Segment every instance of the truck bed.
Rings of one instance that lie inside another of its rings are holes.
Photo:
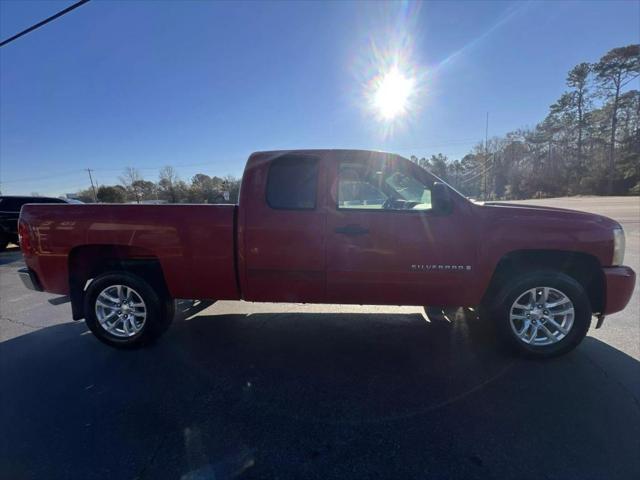
[[[83,262],[85,257],[92,258],[105,247],[127,259],[156,260],[160,263],[170,295],[174,298],[225,299],[236,299],[240,296],[236,273],[235,242],[235,228],[237,209],[235,205],[127,205],[25,205],[21,212],[21,219],[30,229],[30,250],[25,253],[25,262],[37,275],[46,291],[62,294],[69,294],[69,264],[74,261]]]

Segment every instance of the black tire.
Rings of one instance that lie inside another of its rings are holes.
[[[493,319],[499,336],[506,346],[513,350],[531,357],[548,358],[564,354],[575,348],[583,339],[586,335],[590,326],[592,315],[591,305],[583,286],[573,278],[561,272],[545,270],[532,272],[511,280],[502,289],[495,298],[493,306],[485,307],[488,316]],[[519,338],[512,328],[510,318],[511,307],[518,297],[528,290],[538,287],[550,287],[559,291],[571,300],[574,310],[573,324],[564,338],[549,345],[529,345]]]
[[[173,301],[155,290],[150,284],[143,279],[133,274],[126,272],[107,272],[94,279],[89,286],[85,294],[84,305],[85,320],[88,327],[99,340],[112,347],[129,349],[136,348],[151,344],[167,330],[173,319],[175,310]],[[123,338],[110,333],[101,325],[96,313],[96,300],[102,291],[112,285],[123,285],[132,289],[141,297],[146,307],[146,317],[141,330],[129,337]]]

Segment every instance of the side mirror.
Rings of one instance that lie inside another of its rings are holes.
[[[434,182],[431,191],[431,195],[432,209],[435,214],[442,215],[447,215],[451,213],[453,209],[453,203],[451,199],[450,190],[446,184],[439,182]]]

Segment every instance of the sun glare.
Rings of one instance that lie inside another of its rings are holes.
[[[374,89],[372,102],[375,109],[384,120],[392,120],[406,112],[410,106],[409,104],[414,93],[415,85],[415,79],[405,76],[397,67],[393,67],[387,72],[382,74],[377,80]]]

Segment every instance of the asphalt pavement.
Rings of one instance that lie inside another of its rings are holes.
[[[550,361],[535,361],[511,356],[497,346],[491,330],[483,320],[450,312],[453,320],[427,321],[419,308],[321,305],[182,302],[173,326],[157,345],[138,351],[118,351],[102,345],[87,330],[83,322],[71,322],[69,304],[54,306],[46,301],[57,296],[29,291],[20,284],[15,271],[23,264],[16,248],[0,255],[0,479],[116,478],[121,479],[395,478],[640,479],[640,323],[638,286],[626,311],[608,317],[602,330],[591,330],[583,343],[572,353]],[[626,264],[640,272],[640,198],[543,199],[532,203],[580,209],[605,214],[621,222],[627,232]]]

